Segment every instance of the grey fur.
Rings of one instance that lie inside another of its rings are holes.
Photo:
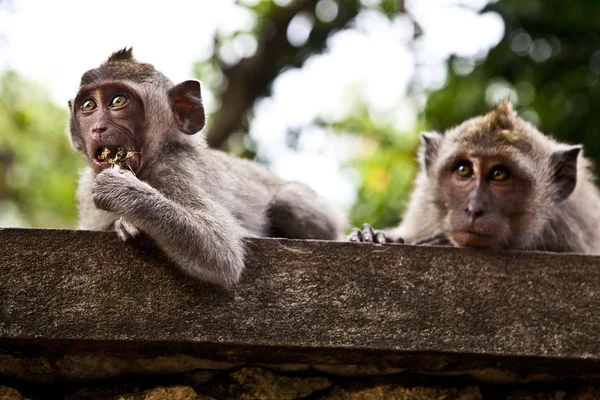
[[[198,279],[225,286],[233,284],[239,280],[244,267],[244,237],[275,235],[290,238],[341,239],[347,223],[345,214],[304,184],[284,181],[268,170],[251,161],[237,158],[207,147],[202,135],[186,135],[178,130],[168,98],[169,84],[162,78],[159,86],[148,83],[145,63],[143,79],[127,81],[145,100],[146,115],[148,120],[147,140],[141,149],[141,165],[136,177],[126,169],[108,168],[96,175],[89,166],[82,172],[77,193],[79,208],[79,229],[100,230],[115,229],[122,239],[127,240],[137,235],[140,230],[153,238],[160,248],[188,274]],[[72,108],[71,127],[71,139],[74,148],[81,151],[85,146]],[[125,74],[123,64],[130,62],[126,52],[117,57],[119,77]],[[94,84],[108,78],[94,70],[85,74],[94,78]],[[111,70],[103,65],[99,72]]]

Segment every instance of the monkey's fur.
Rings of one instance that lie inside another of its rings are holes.
[[[204,113],[201,102],[199,84],[194,80],[176,86],[151,65],[137,62],[129,48],[115,52],[99,67],[86,72],[82,77],[80,91],[84,97],[87,89],[100,91],[116,82],[132,91],[130,102],[139,97],[143,111],[141,131],[128,133],[119,127],[113,127],[112,110],[106,110],[106,117],[90,125],[89,132],[81,129],[87,116],[80,111],[81,96],[70,102],[70,137],[73,148],[81,152],[94,168],[88,167],[82,172],[77,193],[79,208],[79,228],[90,230],[115,230],[124,241],[137,235],[140,230],[148,234],[171,259],[190,275],[198,279],[225,286],[239,281],[244,265],[244,237],[259,236],[274,236],[294,238],[340,239],[346,224],[346,218],[341,211],[303,184],[284,181],[266,169],[250,161],[237,158],[207,147],[201,135],[191,135],[204,127]],[[136,157],[131,159],[136,176],[126,169],[110,168],[94,160],[97,149],[104,145],[121,145],[119,139],[135,145]],[[178,108],[178,101],[183,101],[186,106]],[[174,94],[183,85],[182,94]],[[100,140],[103,134],[109,139]]]
[[[450,201],[441,188],[449,183],[443,181],[444,170],[457,154],[474,154],[484,157],[501,156],[511,160],[517,167],[515,171],[527,185],[524,194],[511,198],[513,205],[519,211],[503,215],[511,228],[504,231],[498,245],[492,246],[502,248],[600,254],[600,194],[590,171],[590,162],[581,154],[582,147],[578,145],[572,146],[560,143],[541,133],[532,125],[517,116],[509,101],[504,101],[488,114],[470,119],[442,135],[435,133],[422,133],[422,143],[419,153],[420,170],[416,178],[408,207],[399,226],[383,231],[372,231],[368,225],[363,230],[368,240],[356,239],[363,234],[355,229],[351,240],[383,242],[404,240],[409,243],[417,243],[433,239],[433,243],[439,243],[439,237],[457,246],[452,234],[453,226]]]

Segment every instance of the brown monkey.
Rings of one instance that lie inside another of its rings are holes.
[[[373,231],[367,223],[362,230],[354,228],[349,240],[381,243],[399,241],[401,237],[409,243],[425,243],[442,244],[446,242],[456,246],[541,250],[563,252],[600,253],[600,194],[590,171],[590,162],[582,156],[582,146],[562,144],[541,133],[532,125],[517,116],[509,101],[504,101],[488,114],[470,119],[442,135],[435,133],[422,133],[422,144],[419,155],[420,167],[408,208],[399,226],[385,231]]]
[[[72,146],[83,154],[89,163],[81,176],[77,193],[79,205],[79,229],[100,230],[115,229],[122,239],[127,240],[142,231],[149,235],[167,255],[187,273],[202,280],[222,285],[237,283],[244,266],[243,236],[275,236],[293,238],[340,239],[345,226],[345,215],[302,183],[284,181],[257,164],[208,148],[201,135],[192,136],[204,127],[205,117],[199,81],[188,81],[175,85],[152,65],[136,62],[130,48],[115,52],[102,65],[83,74],[78,94],[70,103],[70,134]]]

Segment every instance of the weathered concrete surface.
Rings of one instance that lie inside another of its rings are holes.
[[[341,365],[352,371],[373,370],[381,374],[405,370],[448,375],[467,373],[487,381],[544,380],[555,376],[600,377],[600,258],[590,256],[508,252],[399,245],[375,246],[366,244],[262,239],[248,240],[247,270],[240,285],[227,290],[196,282],[183,275],[147,243],[124,244],[112,233],[51,230],[0,229],[0,376],[47,381],[49,374],[66,374],[65,379],[90,379],[94,373],[176,373],[197,368],[226,368],[245,363],[314,365],[330,372]]]

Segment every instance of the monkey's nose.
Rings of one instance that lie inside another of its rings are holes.
[[[479,218],[483,216],[484,212],[484,210],[480,207],[473,207],[469,205],[465,210],[466,215],[473,219]]]
[[[98,134],[105,132],[107,129],[107,127],[103,126],[94,126],[92,129],[92,133],[97,134]]]

